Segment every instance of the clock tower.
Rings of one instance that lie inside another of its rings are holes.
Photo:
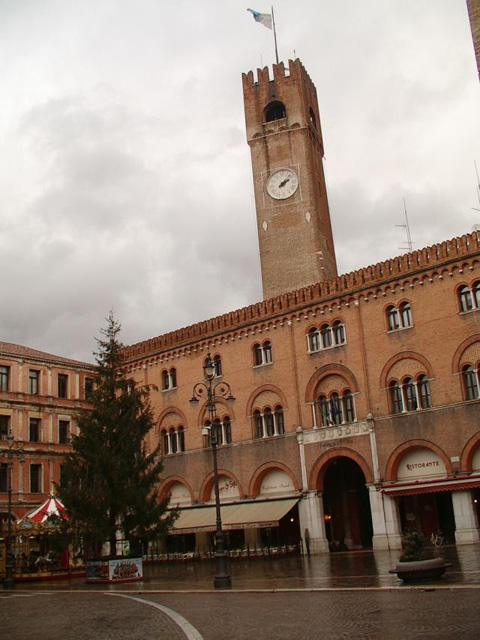
[[[257,82],[252,71],[242,75],[247,136],[251,152],[262,275],[263,293],[265,299],[337,276],[336,263],[322,159],[324,154],[316,89],[300,60],[288,62],[288,70],[282,62],[273,66],[273,79],[269,77],[269,68],[257,69]]]

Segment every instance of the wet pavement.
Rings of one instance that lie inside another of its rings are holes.
[[[229,562],[228,569],[232,579],[232,589],[237,590],[328,589],[357,589],[406,587],[401,580],[388,572],[397,563],[400,552],[372,552],[365,551],[308,556],[294,556],[279,558],[236,559]],[[215,564],[211,559],[193,562],[159,563],[145,563],[144,568],[144,581],[132,583],[86,585],[84,579],[23,583],[17,583],[17,589],[48,590],[64,590],[97,589],[103,591],[207,591],[212,589]],[[480,586],[480,548],[476,544],[457,548],[453,546],[436,550],[436,554],[452,564],[443,578],[432,582],[432,586]]]
[[[134,640],[248,640],[259,637],[265,640],[415,640],[419,638],[435,640],[475,639],[480,637],[480,619],[476,614],[480,593],[480,547],[472,545],[461,548],[445,547],[437,553],[453,564],[442,579],[413,586],[404,584],[388,571],[398,560],[399,552],[355,552],[305,557],[265,558],[231,561],[232,590],[216,591],[212,588],[215,565],[212,561],[146,564],[144,581],[134,583],[87,585],[84,579],[16,584],[15,589],[0,591],[1,609],[0,640]]]

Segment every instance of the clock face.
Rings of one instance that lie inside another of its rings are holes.
[[[269,195],[273,198],[279,200],[283,200],[292,196],[298,188],[299,182],[297,174],[291,169],[285,168],[275,171],[269,178],[266,187]]]

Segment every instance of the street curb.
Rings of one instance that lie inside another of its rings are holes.
[[[59,594],[82,594],[129,595],[133,594],[145,596],[152,595],[182,594],[195,595],[218,595],[243,594],[280,593],[311,592],[315,593],[356,592],[385,592],[427,591],[476,590],[480,589],[480,584],[464,585],[434,585],[427,584],[421,585],[374,587],[340,587],[336,588],[322,587],[262,589],[237,589],[217,590],[213,589],[197,590],[177,590],[173,589],[153,590],[112,590],[108,591],[93,589],[59,589],[53,590],[16,589],[3,593],[9,593],[13,595],[17,593],[42,594],[54,595]]]

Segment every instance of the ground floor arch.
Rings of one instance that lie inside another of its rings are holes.
[[[364,473],[358,463],[351,458],[341,456],[330,461],[323,475],[323,505],[326,535],[331,551],[371,548],[373,532],[369,493]]]

